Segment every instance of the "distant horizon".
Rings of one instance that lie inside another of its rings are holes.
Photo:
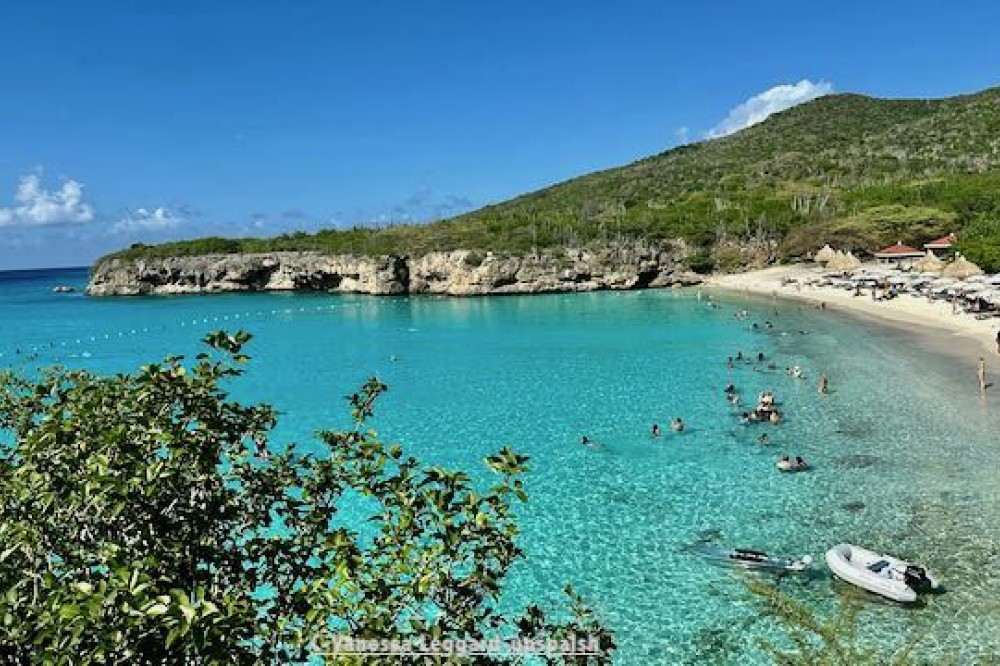
[[[29,267],[8,269],[4,268],[0,268],[0,273],[17,273],[41,271],[79,270],[89,270],[92,266],[92,264],[88,264],[84,265],[64,266],[35,266]]]

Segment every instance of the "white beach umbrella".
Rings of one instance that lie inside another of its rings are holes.
[[[996,285],[1000,284],[1000,274],[989,275],[986,281],[990,284]]]

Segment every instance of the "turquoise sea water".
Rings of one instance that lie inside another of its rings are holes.
[[[949,590],[912,610],[864,599],[861,639],[889,649],[919,634],[921,655],[952,655],[964,662],[984,653],[1000,654],[1000,433],[996,401],[978,398],[973,367],[929,352],[915,337],[792,304],[718,296],[718,308],[688,290],[465,299],[266,294],[166,298],[94,299],[50,291],[56,283],[84,284],[84,271],[0,273],[0,365],[25,369],[53,362],[105,371],[126,370],[173,353],[193,353],[202,334],[220,328],[245,328],[253,333],[251,372],[241,381],[240,397],[270,401],[284,413],[275,438],[308,441],[317,428],[346,423],[345,395],[376,373],[390,386],[376,420],[380,432],[428,461],[474,471],[485,481],[481,458],[507,444],[532,457],[528,504],[522,515],[527,556],[508,581],[509,600],[559,600],[563,584],[572,582],[616,634],[618,664],[767,663],[756,640],[781,634],[771,622],[760,618],[739,574],[707,564],[684,548],[700,538],[812,557],[820,564],[816,576],[780,582],[781,589],[825,614],[834,610],[844,588],[831,582],[821,561],[825,549],[843,540],[919,559],[941,574]],[[732,381],[749,404],[761,389],[774,389],[788,420],[779,426],[742,426],[722,393]],[[773,467],[780,454],[803,455],[815,468],[807,474],[781,475]],[[728,370],[725,358],[739,352],[774,358],[778,371],[747,363]],[[814,389],[820,371],[828,375],[833,393],[821,398]],[[684,417],[689,430],[676,436],[665,427],[675,415]],[[782,369],[802,365],[809,378],[793,381]],[[583,433],[601,445],[596,450],[577,443]],[[665,428],[663,438],[649,437],[654,421]],[[770,446],[755,443],[762,430],[770,435]],[[750,319],[733,317],[745,307]]]

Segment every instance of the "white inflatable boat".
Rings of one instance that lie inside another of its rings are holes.
[[[840,579],[895,601],[906,603],[917,601],[918,593],[939,588],[939,581],[924,567],[886,555],[882,555],[850,544],[842,543],[826,551],[825,559],[832,572]]]

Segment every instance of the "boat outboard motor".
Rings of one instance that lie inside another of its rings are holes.
[[[905,569],[904,574],[904,580],[907,586],[916,591],[924,590],[928,590],[932,588],[933,584],[927,574],[927,570],[919,565],[908,564]]]

